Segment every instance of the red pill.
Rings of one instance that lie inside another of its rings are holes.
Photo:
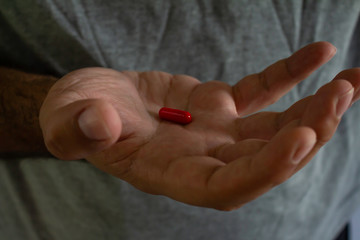
[[[171,121],[177,123],[183,124],[187,124],[191,122],[192,120],[191,114],[188,112],[176,109],[169,108],[165,107],[162,107],[159,111],[159,115],[160,119]]]

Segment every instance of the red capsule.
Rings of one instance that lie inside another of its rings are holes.
[[[160,119],[162,119],[170,121],[177,123],[183,124],[187,124],[191,122],[192,120],[191,114],[188,112],[176,109],[169,108],[165,107],[162,107],[159,111],[159,115]]]

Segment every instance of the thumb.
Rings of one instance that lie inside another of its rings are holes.
[[[74,102],[58,109],[52,109],[48,106],[41,111],[40,116],[40,123],[43,133],[45,143],[48,149],[52,154],[61,159],[69,160],[85,158],[93,154],[101,151],[109,147],[119,139],[122,128],[121,119],[115,108],[108,102],[98,99],[87,99]]]

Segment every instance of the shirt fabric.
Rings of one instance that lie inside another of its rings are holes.
[[[306,44],[317,41],[329,41],[338,48],[337,55],[275,104],[265,110],[283,111],[294,102],[313,93],[321,86],[332,79],[342,69],[360,65],[359,45],[360,35],[360,0],[269,1],[231,0],[219,1],[153,0],[123,0],[119,1],[101,0],[75,1],[65,0],[0,0],[0,64],[37,73],[49,73],[59,76],[83,67],[100,66],[123,70],[157,70],[194,76],[202,81],[219,80],[234,84],[244,76],[261,71],[270,64],[289,55]],[[333,138],[308,165],[289,180],[262,196],[237,210],[225,212],[183,204],[162,196],[155,196],[141,192],[125,182],[100,171],[85,161],[66,162],[49,158],[0,160],[0,239],[37,239],[72,240],[125,239],[129,240],[150,239],[182,239],[293,240],[332,240],[348,220],[352,212],[360,202],[360,168],[359,155],[360,129],[359,125],[360,109],[359,104],[354,104],[344,117]]]

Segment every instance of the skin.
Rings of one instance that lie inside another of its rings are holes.
[[[335,54],[336,50],[329,42],[318,42],[307,46],[286,59],[280,60],[259,73],[245,77],[233,86],[217,81],[202,83],[192,77],[184,75],[173,75],[162,72],[120,72],[103,68],[87,68],[72,72],[57,81],[50,90],[42,106],[40,113],[40,124],[46,145],[50,152],[59,158],[69,160],[84,158],[100,169],[128,182],[143,191],[153,194],[161,194],[185,203],[223,210],[235,209],[256,198],[288,179],[310,161],[316,153],[333,135],[343,114],[353,102],[358,99],[360,83],[360,69],[351,69],[341,72],[330,82],[319,89],[316,94],[300,100],[284,112],[256,112],[273,103],[326,62]],[[192,114],[193,122],[187,125],[182,125],[158,119],[158,110],[164,106],[185,110]]]
[[[51,76],[25,73],[20,71],[3,67],[0,67],[0,156],[5,158],[18,157],[49,156],[48,152],[44,143],[41,130],[39,124],[39,114],[40,108],[51,86],[55,83],[57,79]]]

